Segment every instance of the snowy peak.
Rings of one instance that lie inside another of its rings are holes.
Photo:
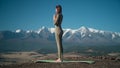
[[[87,27],[83,26],[79,28],[80,31],[85,32],[89,31],[89,29]]]
[[[48,30],[52,33],[56,32],[55,31],[55,28],[48,28]]]
[[[98,33],[101,32],[99,33],[104,33],[104,31],[95,29],[94,28],[90,28],[83,26],[79,28],[80,31],[85,33],[88,32]]]
[[[99,44],[103,43],[106,44],[108,43],[113,44],[115,43],[120,44],[120,33],[107,31],[99,30],[92,28],[90,28],[83,26],[77,29],[63,29],[64,33],[63,34],[63,41],[66,42],[70,42],[85,43],[90,43],[88,44],[94,43],[98,44],[99,42]],[[42,26],[39,30],[35,31],[31,30],[24,31],[19,29],[15,31],[15,33],[20,35],[20,37],[22,36],[23,38],[23,35],[25,39],[26,37],[28,38],[32,36],[33,37],[39,39],[45,39],[49,41],[54,40],[55,42],[55,34],[54,36],[55,32],[55,28],[48,28],[43,26],[43,28]]]
[[[116,42],[120,42],[120,33],[113,32],[107,31],[99,30],[92,28],[88,28],[83,26],[78,29],[64,29],[63,39],[67,41],[76,41],[80,42],[84,40],[85,43],[85,41],[89,42],[87,41],[92,42],[100,42],[98,41],[107,42],[114,42],[112,41]]]
[[[48,30],[48,28],[44,26],[40,29],[43,30]]]
[[[14,32],[19,33],[22,31],[19,29],[18,29]]]
[[[100,30],[95,29],[91,28],[89,28],[89,31],[95,33],[99,32]]]
[[[98,30],[93,28],[90,28],[83,26],[77,29],[63,29],[64,33],[63,36],[67,34],[71,35],[78,34],[82,35],[83,34],[92,34],[90,33],[95,34],[109,35],[111,34],[113,37],[118,36],[120,36],[120,33],[116,32],[109,32],[111,31],[107,32],[109,31]],[[30,30],[24,31],[20,29],[18,29],[14,32],[19,33],[21,32],[30,33],[32,32],[40,34],[41,33],[54,33],[55,32],[55,28],[48,28],[44,26],[42,27],[38,30],[36,31]]]
[[[25,33],[27,32],[21,29],[18,29],[14,32],[19,33]]]
[[[48,28],[44,26],[41,26],[43,27],[36,31],[39,35],[41,32],[47,32],[48,30]]]

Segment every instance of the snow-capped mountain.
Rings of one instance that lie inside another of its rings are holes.
[[[104,45],[102,44],[111,45],[120,45],[120,33],[107,31],[99,30],[91,28],[88,28],[83,26],[77,29],[62,29],[64,30],[63,37],[63,42],[70,43],[76,43],[76,44],[78,43],[88,45],[101,45],[99,44]],[[16,40],[20,39],[25,40],[41,41],[42,43],[42,41],[45,42],[45,41],[50,42],[55,42],[55,38],[54,33],[55,35],[55,29],[53,28],[48,28],[43,26],[43,27],[38,30],[35,31],[31,30],[26,31],[19,29],[15,31],[0,31],[0,40],[14,40],[12,39]]]

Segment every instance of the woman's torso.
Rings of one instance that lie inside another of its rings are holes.
[[[55,25],[55,32],[60,33],[62,32],[63,33],[62,27],[61,27],[63,16],[62,14],[57,14],[59,15],[57,23],[59,24]]]

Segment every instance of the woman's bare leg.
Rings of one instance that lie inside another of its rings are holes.
[[[62,62],[63,58],[63,52],[62,39],[62,33],[60,34],[56,34],[56,39],[58,51],[58,59],[55,61],[59,62]]]

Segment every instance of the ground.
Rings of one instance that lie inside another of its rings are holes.
[[[57,54],[40,54],[36,52],[13,52],[15,53],[0,54],[0,57],[2,61],[0,63],[0,68],[120,68],[120,61],[118,57],[108,56],[88,56],[80,55],[73,53],[68,53],[64,54],[64,60],[78,60],[76,61],[81,60],[94,60],[95,62],[94,64],[80,63],[75,62],[77,63],[35,63],[34,61],[38,60],[39,59],[51,59],[55,60],[57,56],[55,55]],[[4,60],[4,61],[2,60],[3,58]]]

